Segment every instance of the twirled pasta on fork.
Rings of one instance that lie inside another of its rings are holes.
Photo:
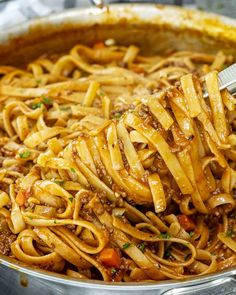
[[[0,251],[27,264],[81,279],[100,279],[106,281],[150,281],[187,278],[213,272],[236,265],[236,233],[235,213],[236,165],[236,100],[227,90],[219,91],[217,72],[232,62],[233,58],[219,51],[216,55],[185,51],[153,56],[144,56],[139,53],[139,48],[132,45],[128,47],[109,45],[115,42],[99,42],[90,47],[80,45],[74,46],[68,54],[59,56],[43,56],[22,68],[0,66],[0,97]],[[203,99],[203,86],[208,90],[209,98]]]

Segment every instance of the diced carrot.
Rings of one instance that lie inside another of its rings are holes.
[[[133,68],[132,66],[132,70],[137,73],[140,74],[146,73],[144,72],[146,71],[142,68],[138,66],[134,66]]]
[[[16,197],[16,201],[19,206],[23,206],[25,202],[30,195],[30,191],[26,190],[24,190],[20,189]]]
[[[178,216],[178,220],[181,226],[182,226],[184,230],[189,231],[193,230],[195,228],[195,224],[194,223],[191,219],[191,218],[186,215],[178,215],[177,218]]]
[[[104,249],[103,249],[99,256],[99,258],[102,263],[107,266],[119,268],[119,267],[121,263],[121,259],[118,253],[115,249],[111,248],[106,248]]]
[[[95,49],[102,49],[106,47],[104,43],[105,42],[100,41],[100,42],[95,43],[93,47]]]

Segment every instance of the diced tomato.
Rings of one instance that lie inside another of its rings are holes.
[[[20,189],[16,197],[16,201],[19,206],[23,206],[25,202],[30,196],[31,192],[30,194],[30,190],[26,190]]]
[[[106,47],[104,43],[105,42],[100,41],[100,42],[95,43],[93,47],[95,49],[102,49]]]
[[[106,248],[104,249],[103,249],[99,256],[99,260],[105,265],[111,267],[119,268],[119,267],[121,263],[121,259],[118,253],[115,249],[111,248]]]
[[[194,223],[191,219],[191,218],[186,215],[178,215],[177,218],[178,216],[178,220],[181,226],[182,226],[184,230],[189,231],[193,230],[195,228],[195,224]]]

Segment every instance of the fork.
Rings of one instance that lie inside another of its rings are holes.
[[[220,72],[219,71],[218,77],[219,89],[222,90],[227,88],[229,92],[233,95],[236,94],[236,63],[233,64]],[[206,89],[204,89],[203,97],[205,98],[208,97],[208,93]]]

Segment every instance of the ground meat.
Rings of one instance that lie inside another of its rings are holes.
[[[95,208],[94,206],[94,211],[96,215],[102,215],[104,213],[104,209],[102,204],[98,203],[97,203]]]
[[[129,165],[124,152],[124,147],[123,142],[119,139],[118,138],[118,143],[120,150],[122,158],[123,163],[125,168],[127,169],[125,170],[129,170]]]
[[[70,225],[66,225],[67,228],[74,233],[76,230],[76,225],[68,224]]]
[[[82,204],[86,204],[90,201],[91,197],[90,193],[89,192],[85,192],[81,195],[80,199]]]
[[[122,191],[122,187],[121,189],[117,184],[113,184],[111,188],[112,188],[113,192],[115,192],[116,196],[118,197],[119,196],[123,198],[126,198],[127,195],[126,192]]]
[[[6,183],[0,183],[0,190],[5,191],[3,192],[9,193],[9,185]]]
[[[120,195],[116,193],[116,197],[115,204],[117,207],[123,207],[124,206],[124,202],[122,197],[120,197]]]
[[[228,214],[231,210],[232,212],[233,208],[232,204],[224,204],[226,205],[219,206],[214,208],[211,213],[217,217],[221,218],[220,217],[224,214]]]
[[[93,221],[94,217],[94,216],[93,212],[91,208],[83,208],[80,212],[80,217],[85,220],[87,221],[91,221],[89,222]]]
[[[7,149],[8,148],[2,147],[0,150],[1,150],[1,154],[4,156],[9,157],[13,157],[15,155],[15,151]]]
[[[12,234],[12,233],[9,229],[7,224],[6,221],[1,221],[0,226],[0,253],[4,255],[9,255],[11,251],[11,249],[10,247],[14,240],[15,241],[16,239],[16,235]]]
[[[17,172],[22,173],[24,171],[24,167],[16,165],[15,165],[11,167],[11,170]]]
[[[205,222],[208,226],[208,227],[212,229],[217,228],[217,227],[220,223],[220,217],[216,215],[205,215]]]
[[[163,129],[160,123],[154,117],[150,111],[148,106],[146,105],[142,105],[139,110],[138,113],[138,114],[144,121],[144,125],[150,125],[155,129],[160,132],[163,132]]]
[[[112,110],[111,113],[111,118],[113,119],[117,119],[121,117],[123,113],[127,111],[127,110],[131,108],[130,105],[123,105],[123,107],[118,109]]]
[[[101,165],[103,164],[99,165],[96,169],[98,176],[100,179],[106,175],[106,171],[103,165]]]
[[[143,175],[141,179],[142,182],[146,184],[148,184],[148,177],[150,173],[150,172],[146,170]]]
[[[154,160],[153,164],[150,168],[151,171],[156,172],[156,171],[161,175],[166,175],[168,173],[168,169],[164,161],[159,154],[157,154]]]
[[[172,135],[170,145],[171,150],[173,153],[178,152],[182,150],[188,146],[190,144],[194,137],[192,136],[188,138],[186,138],[184,134],[177,125],[178,124],[173,124],[171,127]]]

